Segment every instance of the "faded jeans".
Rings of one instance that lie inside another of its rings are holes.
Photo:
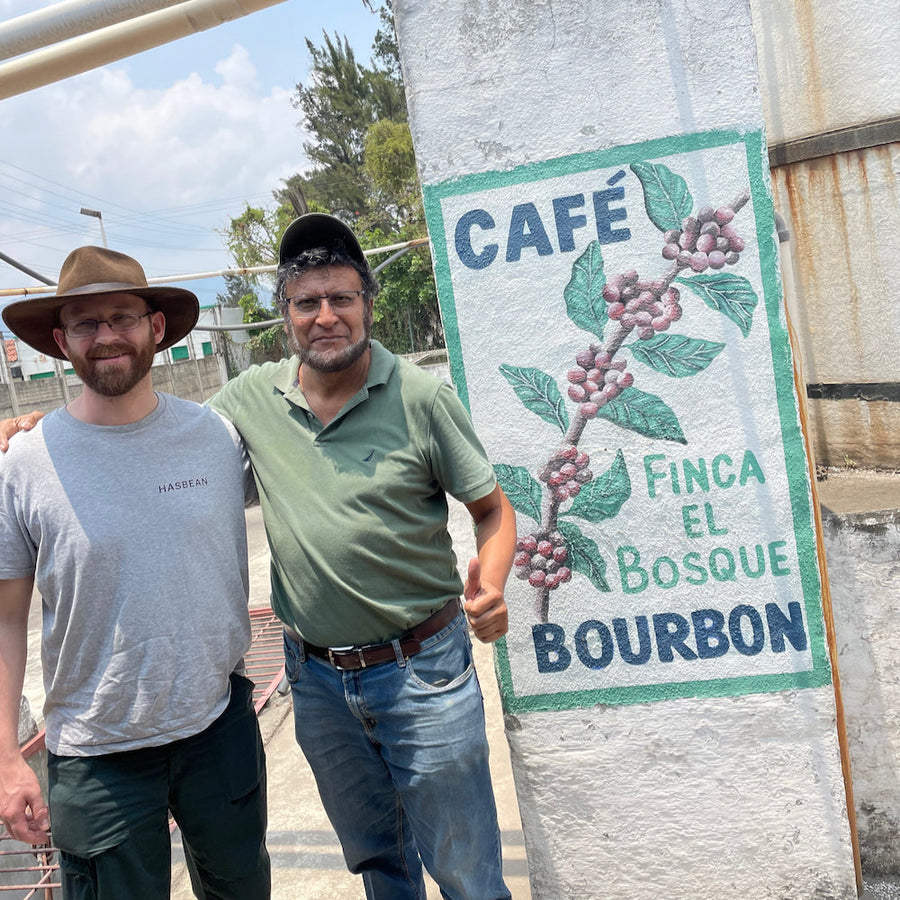
[[[349,871],[362,875],[368,900],[425,900],[422,862],[448,900],[504,900],[511,896],[502,879],[499,829],[490,777],[482,695],[474,668],[466,620],[461,613],[450,625],[427,640],[416,656],[354,671],[341,671],[316,657],[306,657],[300,645],[285,635],[286,672],[292,687],[296,737],[314,773],[324,807],[340,840]]]

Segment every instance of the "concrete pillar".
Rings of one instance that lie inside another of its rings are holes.
[[[801,435],[784,314],[751,17],[744,0],[571,0],[500,3],[493,0],[395,1],[394,10],[453,378],[517,511],[520,549],[509,590],[510,632],[496,654],[534,898],[679,899],[849,898],[857,895],[806,457]]]

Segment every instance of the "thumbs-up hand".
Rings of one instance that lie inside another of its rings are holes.
[[[484,642],[492,642],[503,636],[508,628],[508,614],[503,591],[488,583],[481,580],[481,564],[477,556],[469,560],[467,581],[464,590],[464,607],[469,623],[478,639]]]

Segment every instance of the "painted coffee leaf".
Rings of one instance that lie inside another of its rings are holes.
[[[575,516],[591,522],[614,518],[631,495],[631,483],[623,453],[619,450],[610,468],[584,486],[574,500],[571,507],[562,515]]]
[[[595,241],[588,245],[585,251],[573,265],[571,278],[564,290],[564,297],[569,318],[582,329],[601,338],[608,318],[606,309],[607,305],[602,296],[602,290],[606,282],[603,266],[603,258],[599,242]]]
[[[554,380],[547,374],[535,368],[517,367],[504,364],[499,367],[500,371],[513,388],[516,394],[525,406],[548,423],[556,425],[564,434],[568,427],[569,420],[562,396]]]
[[[693,201],[686,182],[682,177],[674,173],[666,165],[651,163],[633,163],[630,168],[639,179],[643,188],[645,208],[649,219],[661,231],[680,228],[683,219],[691,213]]]
[[[714,342],[678,334],[661,334],[647,341],[632,344],[630,348],[634,358],[662,374],[677,378],[693,376],[706,369],[721,351],[725,347],[724,343]]]
[[[634,387],[629,387],[599,410],[597,417],[606,419],[623,428],[650,438],[688,444],[676,416],[672,409],[656,395],[644,392]]]

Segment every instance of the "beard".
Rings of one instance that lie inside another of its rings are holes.
[[[99,347],[81,357],[69,357],[76,374],[86,386],[96,393],[106,397],[116,397],[126,394],[136,386],[150,371],[157,346],[151,341],[139,346],[124,343]],[[95,360],[111,357],[121,355],[127,358],[113,365],[98,366]]]
[[[299,358],[301,366],[305,365],[309,368],[319,372],[330,373],[341,371],[348,368],[361,358],[369,348],[370,344],[371,323],[367,317],[364,321],[364,332],[360,339],[341,350],[320,352],[301,347],[292,328],[289,323],[287,329],[287,337],[290,348]]]

